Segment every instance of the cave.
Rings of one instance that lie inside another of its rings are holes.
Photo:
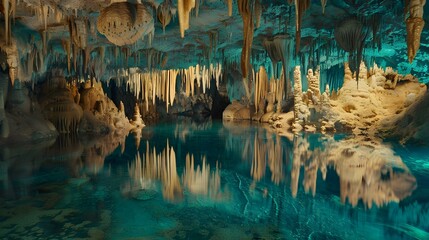
[[[1,0],[0,9],[0,239],[429,239],[429,31],[425,23],[429,6],[424,0],[92,0]]]

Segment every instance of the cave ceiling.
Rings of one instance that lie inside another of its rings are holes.
[[[173,68],[185,68],[191,65],[221,62],[226,63],[239,63],[243,42],[243,21],[238,9],[237,1],[233,0],[232,17],[228,13],[228,2],[221,0],[200,0],[196,7],[191,9],[189,19],[189,26],[182,39],[180,30],[178,1],[171,0],[171,20],[167,19],[163,25],[157,16],[157,10],[164,1],[143,1],[142,3],[152,15],[154,29],[138,24],[142,29],[135,33],[143,35],[135,42],[130,44],[125,38],[131,39],[133,33],[120,32],[124,38],[114,43],[96,27],[101,14],[113,1],[107,0],[84,1],[80,0],[17,0],[15,9],[10,18],[12,38],[17,42],[21,60],[36,46],[40,49],[44,48],[45,57],[50,56],[49,62],[61,61],[67,55],[64,42],[71,39],[70,21],[74,21],[77,35],[85,40],[78,44],[80,48],[95,51],[101,47],[105,48],[106,56],[112,55],[106,62],[112,66],[119,62],[112,59],[124,53],[129,59],[139,53],[158,52],[163,53],[166,58],[161,67],[166,69]],[[301,39],[298,53],[294,52],[289,60],[291,66],[309,62],[317,56],[317,63],[328,69],[343,62],[347,53],[340,51],[335,41],[334,30],[344,19],[355,18],[363,23],[369,33],[364,43],[363,60],[388,66],[392,66],[405,73],[412,73],[427,82],[429,35],[426,26],[421,36],[421,46],[413,62],[409,63],[407,53],[405,14],[403,1],[395,0],[328,0],[324,12],[321,0],[312,0],[309,9],[302,14]],[[254,29],[251,64],[255,67],[268,61],[263,45],[264,38],[286,33],[294,43],[296,42],[295,5],[286,0],[260,0],[261,12],[260,25]],[[127,23],[133,24],[143,17],[137,10],[129,10]],[[149,63],[135,59],[127,62],[129,67],[137,66],[143,69]],[[1,8],[3,23],[4,21],[4,3]],[[424,5],[427,12],[428,5]],[[428,18],[426,13],[424,20]],[[79,23],[85,27],[79,27]]]

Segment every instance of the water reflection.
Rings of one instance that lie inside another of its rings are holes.
[[[125,135],[113,134],[91,138],[80,138],[75,135],[70,135],[59,135],[56,140],[33,143],[25,145],[2,146],[0,149],[1,162],[0,160],[0,179],[3,183],[0,193],[3,196],[8,196],[13,198],[23,196],[32,195],[34,190],[32,186],[35,177],[45,174],[48,177],[58,180],[82,179],[90,175],[98,174],[100,170],[104,168],[104,162],[107,156],[120,146],[125,148]]]
[[[177,157],[174,148],[170,146],[168,139],[165,147],[159,153],[155,146],[151,147],[149,141],[146,141],[146,148],[145,153],[141,156],[138,152],[135,158],[130,164],[128,168],[128,172],[132,182],[125,184],[122,189],[123,194],[130,195],[135,198],[141,198],[150,194],[154,197],[153,191],[157,191],[158,187],[158,183],[161,184],[162,194],[163,198],[171,202],[177,202],[183,200],[183,195],[185,191],[196,196],[203,196],[215,201],[220,201],[226,196],[221,190],[221,182],[219,166],[217,162],[215,167],[212,171],[209,163],[207,163],[206,156],[201,156],[199,160],[201,164],[195,164],[195,158],[193,154],[186,154],[185,165],[180,178],[178,171],[179,168],[176,162]]]
[[[379,207],[387,204],[391,202],[398,202],[406,197],[410,196],[416,187],[416,180],[399,156],[396,156],[391,148],[377,140],[365,141],[355,138],[336,141],[332,138],[326,138],[322,141],[318,140],[318,146],[314,147],[310,146],[309,139],[302,136],[299,136],[294,139],[294,166],[292,176],[296,177],[295,181],[296,183],[299,173],[298,166],[304,167],[304,177],[303,184],[306,192],[311,191],[314,195],[316,190],[317,172],[319,168],[324,180],[326,177],[327,168],[333,168],[339,176],[340,182],[340,194],[342,202],[348,201],[352,206],[356,206],[360,200],[369,208],[374,204]],[[291,187],[295,193],[296,185]]]
[[[391,202],[398,202],[411,195],[417,186],[416,180],[400,157],[395,154],[391,147],[377,139],[343,138],[336,139],[332,136],[312,134],[295,136],[291,144],[284,138],[262,131],[255,131],[252,142],[248,137],[240,146],[238,141],[234,140],[226,141],[229,145],[228,150],[233,151],[242,150],[241,155],[244,159],[251,159],[250,174],[255,182],[263,181],[267,170],[271,176],[271,180],[274,184],[289,183],[292,196],[296,198],[301,181],[305,193],[316,194],[317,182],[320,177],[325,181],[328,170],[332,169],[338,176],[341,202],[347,202],[355,207],[361,200],[366,207],[370,208],[375,204],[378,208]],[[233,130],[239,137],[244,133],[236,133],[237,129]],[[253,152],[248,151],[253,148]]]
[[[95,227],[105,231],[112,239],[162,237],[169,239],[210,239],[225,239],[233,236],[237,239],[265,238],[308,239],[361,239],[371,235],[370,239],[406,239],[410,237],[424,239],[428,236],[429,222],[427,176],[420,174],[410,165],[416,177],[390,147],[381,141],[314,134],[295,136],[290,140],[259,127],[228,124],[224,125],[216,122],[196,123],[182,122],[148,127],[139,132],[126,136],[113,135],[91,139],[82,139],[74,136],[32,146],[0,147],[0,178],[0,235],[14,232],[19,240],[26,234],[42,231],[46,239],[66,231],[66,238],[72,239],[93,234]],[[27,215],[25,204],[30,205],[38,215],[27,227],[19,222]],[[79,226],[83,222],[87,222],[86,227],[78,231],[67,226]],[[51,221],[53,214],[60,217],[62,212],[70,215]],[[403,154],[406,164],[410,163],[408,156]],[[30,233],[20,229],[35,229]],[[414,191],[419,180],[419,191]],[[379,209],[374,206],[386,206]]]

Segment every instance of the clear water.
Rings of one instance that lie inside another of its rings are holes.
[[[95,139],[79,139],[75,137],[62,137],[55,142],[0,147],[0,239],[429,239],[429,148],[394,146],[374,141],[362,143],[343,135],[328,136],[313,134],[296,136],[291,140],[274,134],[260,126],[247,126],[217,122],[196,123],[181,122],[172,124],[163,124],[143,129],[142,133],[131,134],[127,137],[111,136]]]

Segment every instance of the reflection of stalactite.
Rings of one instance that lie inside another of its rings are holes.
[[[326,175],[328,166],[332,166],[336,171],[340,179],[340,198],[344,204],[347,200],[352,206],[356,206],[360,200],[370,209],[374,203],[377,207],[393,202],[398,202],[411,194],[416,186],[416,181],[399,157],[395,156],[392,150],[381,143],[374,142],[367,146],[362,144],[354,139],[337,142],[331,139],[324,141],[319,141],[323,144],[310,151],[310,145],[307,139],[303,136],[297,136],[294,141],[293,164],[291,174],[291,186],[292,196],[296,196],[298,188],[300,169],[302,165],[304,168],[304,177],[303,184],[305,192],[310,192],[315,196],[318,171],[321,171],[323,179],[326,179]]]
[[[251,176],[252,176],[254,180],[259,181],[264,177],[266,168],[266,149],[263,144],[260,144],[260,140],[257,135],[255,135],[254,140],[254,153],[251,170]]]
[[[269,139],[268,146],[268,162],[269,168],[271,172],[271,179],[275,184],[279,184],[283,179],[284,175],[283,168],[283,149],[281,143],[281,137],[277,135],[275,141],[273,140],[275,139]]]
[[[222,194],[220,190],[220,173],[218,164],[216,162],[216,168],[213,173],[210,169],[210,165],[206,163],[206,158],[204,155],[202,158],[202,164],[197,166],[195,170],[194,163],[194,156],[187,154],[186,157],[186,166],[182,177],[184,186],[192,193],[198,195],[208,196],[212,199],[217,200],[222,198]]]
[[[146,141],[146,152],[142,158],[137,153],[135,160],[129,166],[128,171],[130,178],[134,181],[131,190],[154,188],[155,181],[160,181],[162,185],[162,193],[165,200],[172,201],[177,201],[183,199],[183,186],[192,193],[196,195],[202,195],[219,200],[223,197],[220,187],[221,187],[219,166],[216,163],[216,169],[212,172],[210,166],[206,161],[206,157],[202,156],[202,165],[194,169],[194,159],[193,155],[187,154],[186,159],[186,165],[182,177],[180,178],[177,172],[176,157],[176,153],[167,140],[167,145],[159,154],[154,146],[152,149]]]
[[[302,136],[298,136],[294,139],[293,146],[293,161],[291,173],[291,186],[292,197],[296,197],[298,190],[298,186],[300,173],[300,169],[303,162],[307,161],[310,157],[311,154],[308,149],[309,149],[309,143]]]

